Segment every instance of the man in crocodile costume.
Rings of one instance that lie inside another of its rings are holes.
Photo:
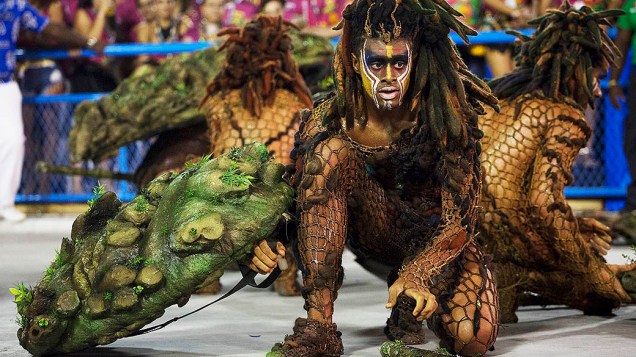
[[[415,344],[423,342],[422,321],[426,319],[445,347],[462,355],[482,355],[493,345],[498,331],[497,295],[492,275],[474,238],[481,185],[479,160],[481,132],[477,128],[477,114],[483,112],[480,101],[494,106],[496,101],[485,84],[469,72],[448,36],[450,28],[464,37],[475,33],[456,19],[459,14],[443,1],[370,1],[362,0],[351,3],[343,13],[343,33],[334,61],[335,95],[304,114],[292,155],[297,167],[290,171],[290,180],[297,190],[299,238],[297,247],[304,280],[303,294],[308,317],[297,319],[293,335],[286,337],[284,343],[275,347],[272,354],[290,356],[337,356],[343,353],[342,340],[332,317],[336,298],[343,279],[342,254],[346,243],[362,259],[372,259],[392,266],[393,270],[389,278],[389,307],[393,308],[385,331],[389,338],[405,340]]]
[[[601,256],[609,246],[608,228],[594,220],[574,217],[562,191],[572,180],[570,169],[574,158],[590,137],[591,130],[586,121],[584,111],[587,105],[593,106],[600,93],[598,78],[605,73],[617,55],[617,50],[600,26],[610,24],[604,19],[622,13],[616,10],[596,12],[587,7],[577,10],[566,2],[561,8],[531,22],[539,27],[532,37],[521,36],[516,70],[490,84],[500,101],[501,113],[490,110],[479,120],[484,131],[482,161],[484,183],[481,235],[486,251],[494,255],[502,321],[515,322],[519,296],[523,292],[537,293],[552,302],[580,309],[589,314],[608,314],[621,303],[631,301],[616,274],[634,269],[636,265],[609,265]]]
[[[210,150],[216,157],[231,150],[252,143],[264,143],[278,163],[290,164],[289,154],[293,146],[294,136],[298,129],[299,121],[298,113],[302,108],[312,108],[311,96],[292,56],[291,39],[287,32],[294,25],[278,17],[260,16],[240,28],[231,28],[220,31],[219,36],[229,36],[218,51],[226,51],[226,60],[221,70],[207,88],[207,93],[200,105],[205,110],[211,147]],[[297,269],[293,259],[289,259],[290,267],[283,271],[275,283],[275,290],[282,296],[300,296],[300,287],[296,280]],[[218,293],[218,280],[198,292],[205,293]]]

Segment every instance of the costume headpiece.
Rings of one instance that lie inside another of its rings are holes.
[[[223,68],[207,87],[207,96],[201,101],[201,105],[211,96],[234,89],[240,89],[244,107],[250,111],[254,116],[259,117],[263,106],[271,106],[274,102],[276,90],[283,88],[295,93],[307,107],[311,107],[311,97],[292,55],[292,41],[287,33],[289,29],[297,27],[293,24],[278,17],[264,16],[259,16],[241,28],[228,28],[220,31],[217,36],[229,36],[224,44],[219,48],[219,52],[226,50],[226,60]]]
[[[379,38],[386,43],[401,37],[411,39],[414,44],[412,51],[414,60],[414,67],[409,88],[406,93],[405,101],[419,122],[418,128],[423,128],[436,139],[443,141],[448,137],[455,139],[465,137],[464,121],[483,110],[480,101],[496,107],[496,100],[485,83],[471,73],[461,59],[448,34],[452,29],[468,43],[468,35],[476,35],[476,32],[468,27],[457,18],[462,15],[443,0],[355,0],[343,11],[343,20],[335,29],[343,28],[343,34],[337,48],[334,63],[334,81],[336,85],[336,99],[334,109],[327,114],[339,123],[343,119],[345,127],[352,127],[355,121],[366,124],[366,114],[363,102],[363,90],[360,77],[355,74],[351,57],[358,52],[365,38]]]
[[[594,69],[607,69],[608,64],[613,63],[620,54],[618,49],[600,26],[611,26],[607,18],[618,16],[625,13],[621,10],[608,10],[596,12],[587,6],[576,9],[566,0],[560,8],[547,10],[547,14],[528,23],[537,27],[537,31],[529,37],[514,31],[508,32],[518,37],[516,60],[517,68],[509,74],[492,81],[490,85],[499,99],[512,98],[540,90],[542,95],[557,99],[571,98],[579,102],[586,101],[593,106],[595,98],[593,94]],[[572,80],[577,82],[573,93],[567,83]]]

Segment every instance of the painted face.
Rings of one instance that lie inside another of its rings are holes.
[[[414,45],[410,39],[399,38],[387,44],[378,38],[367,38],[360,53],[359,69],[367,95],[374,100],[375,105],[380,109],[385,110],[395,109],[401,105],[405,94],[408,88],[412,65],[412,60],[411,49]]]

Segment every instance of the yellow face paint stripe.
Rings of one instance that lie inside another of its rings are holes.
[[[388,60],[389,58],[389,63],[387,63],[387,80],[392,80],[391,68],[391,64],[390,61],[392,58],[393,52],[393,48],[391,43],[390,42],[386,44],[386,53]]]

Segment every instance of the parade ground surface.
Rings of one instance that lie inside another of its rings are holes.
[[[304,315],[301,297],[281,297],[269,291],[247,287],[225,300],[150,334],[118,340],[112,344],[72,355],[84,356],[264,356],[274,343],[290,333],[295,318]],[[636,356],[636,306],[624,306],[608,317],[585,316],[578,311],[559,306],[524,307],[519,313],[519,324],[502,325],[492,356],[538,357],[547,356]],[[9,288],[19,282],[34,286],[52,259],[64,236],[69,236],[74,216],[45,215],[28,219],[18,224],[9,224],[0,220],[0,329],[0,356],[29,356],[19,345],[16,335],[15,306]],[[382,331],[389,312],[384,307],[387,297],[386,284],[362,269],[355,263],[351,254],[347,252],[344,261],[346,277],[335,307],[334,319],[343,335],[346,356],[379,356],[379,346],[386,340]],[[158,323],[191,311],[211,301],[215,297],[194,295],[183,308],[170,307]],[[230,289],[240,278],[240,272],[229,271],[222,278],[224,292]],[[621,255],[629,252],[627,246],[616,246],[607,259],[616,264],[626,260]],[[436,349],[437,341],[433,333],[428,330],[429,341],[424,348]]]

